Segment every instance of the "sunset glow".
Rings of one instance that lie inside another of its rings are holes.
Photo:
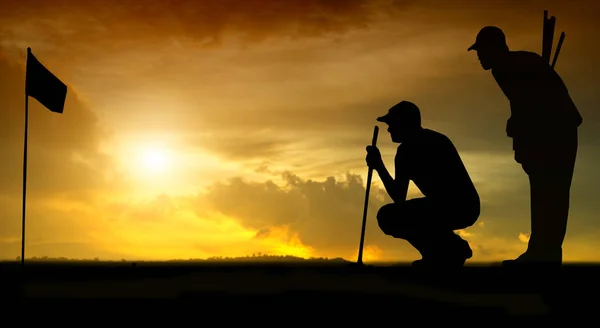
[[[600,26],[598,1],[488,1],[402,1],[248,0],[232,6],[233,1],[156,1],[149,7],[118,1],[0,1],[0,216],[0,258],[15,259],[20,253],[23,159],[25,54],[27,47],[69,87],[64,112],[58,116],[30,99],[27,186],[27,256],[116,259],[161,259],[264,254],[357,259],[366,181],[365,148],[371,141],[375,119],[401,100],[411,100],[421,108],[424,126],[445,133],[456,145],[481,197],[483,210],[478,223],[462,232],[474,250],[472,261],[496,261],[517,256],[525,249],[530,230],[529,183],[515,157],[505,129],[511,108],[489,71],[483,71],[474,52],[466,52],[482,25],[502,26],[510,48],[541,52],[543,9],[556,16],[556,35],[565,30],[566,37],[556,66],[585,120],[579,131],[580,145],[572,188],[570,221],[564,248],[564,260],[598,260],[600,195],[598,84],[600,48],[594,41]],[[364,257],[367,261],[412,261],[420,257],[409,243],[383,235],[376,222],[377,209],[389,201],[378,176],[374,174],[370,197]],[[392,143],[384,125],[380,124],[378,146],[392,175],[397,144]],[[420,194],[412,184],[408,197]]]

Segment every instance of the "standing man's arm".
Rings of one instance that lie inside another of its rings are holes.
[[[543,126],[547,117],[552,114],[548,112],[555,97],[557,96],[556,91],[552,92],[549,86],[555,83],[556,74],[553,70],[538,54],[527,52],[515,52],[510,63],[510,67],[492,71],[494,78],[510,103],[510,107],[511,115],[507,121],[506,132],[509,137],[515,137],[531,133],[530,129],[536,129],[537,126]]]
[[[511,116],[508,119],[506,123],[506,133],[508,137],[512,138],[516,137],[520,128],[521,127],[517,125],[520,123],[518,117],[527,108],[523,109],[518,102],[511,101],[509,100]],[[516,118],[512,116],[518,116]]]

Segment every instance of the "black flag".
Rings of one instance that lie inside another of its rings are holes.
[[[55,76],[44,66],[37,59],[28,48],[26,74],[26,95],[35,99],[52,112],[59,113],[63,113],[67,90],[67,86]]]

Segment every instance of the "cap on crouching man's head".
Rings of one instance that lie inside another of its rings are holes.
[[[413,103],[409,101],[402,101],[390,108],[387,114],[383,116],[377,118],[377,121],[385,123],[390,126],[394,125],[411,126],[421,126],[421,120],[420,109]]]

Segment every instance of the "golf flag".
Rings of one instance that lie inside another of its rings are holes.
[[[27,53],[26,76],[26,95],[35,99],[52,112],[59,113],[63,113],[67,90],[67,86],[54,75],[44,66],[40,62],[33,54],[29,47]]]
[[[35,99],[48,109],[53,112],[62,114],[63,113],[67,90],[67,86],[55,76],[45,67],[38,60],[32,53],[29,47],[27,53],[25,91],[25,118],[24,141],[23,174],[23,190],[22,213],[22,229],[21,252],[21,264],[24,265],[25,256],[26,218],[26,200],[27,178],[27,157],[28,135],[28,124],[29,110],[28,101],[30,96]]]

